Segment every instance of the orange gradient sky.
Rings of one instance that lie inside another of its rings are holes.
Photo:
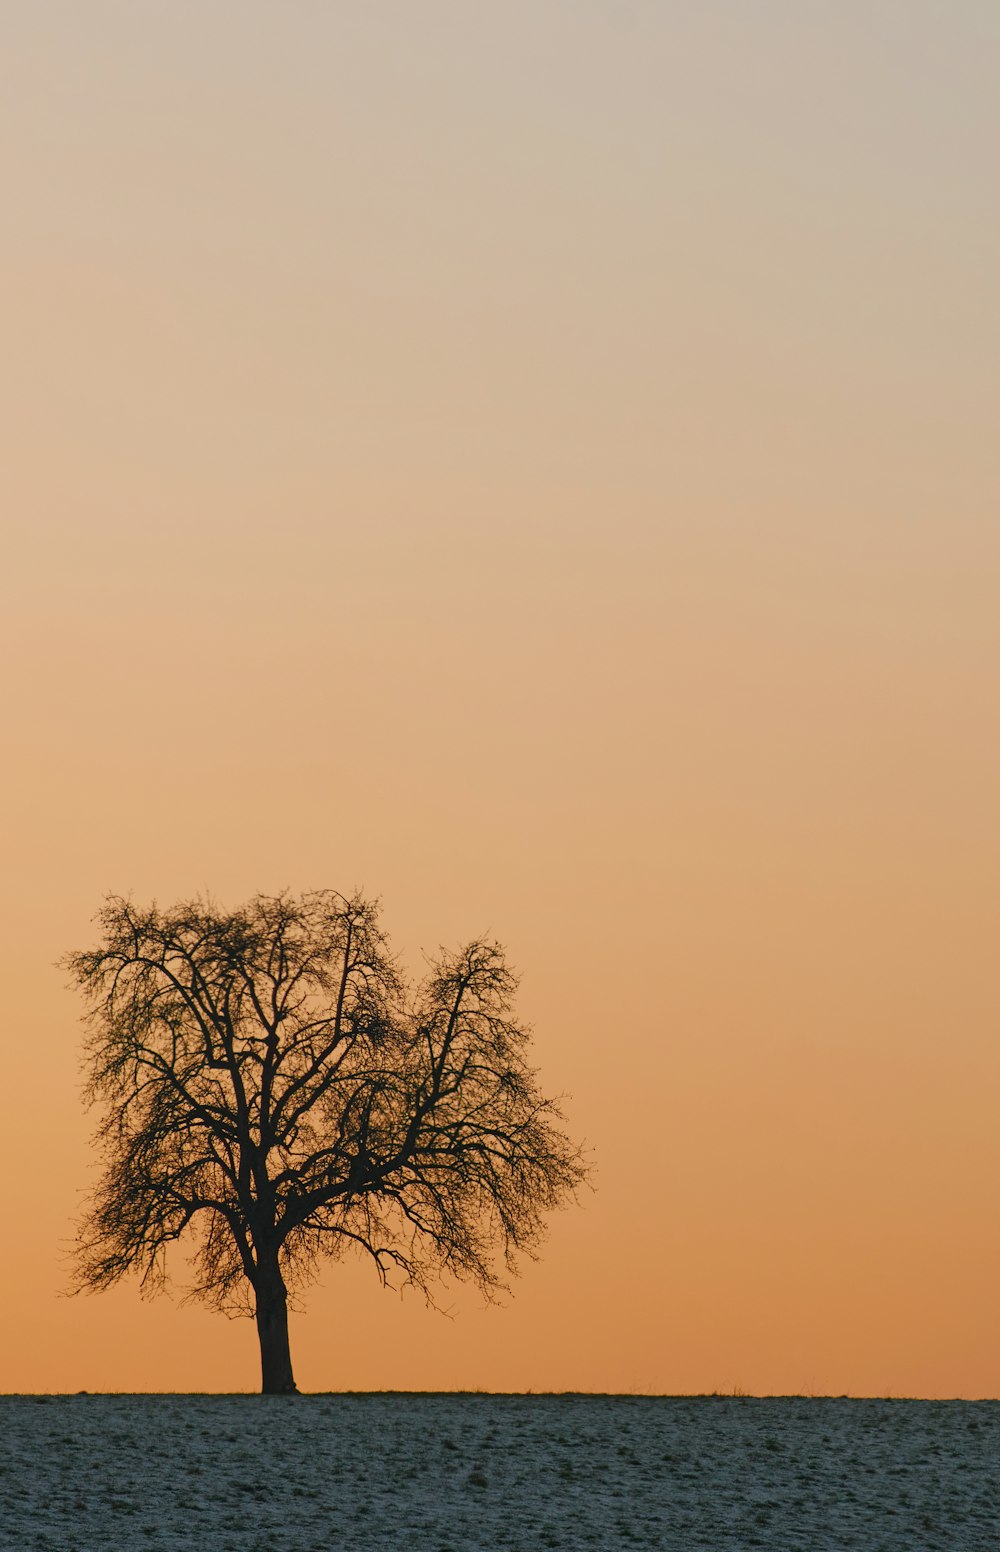
[[[0,1390],[255,1389],[253,1325],[122,1290],[70,1301],[65,1256],[93,1161],[80,1097],[78,1001],[53,961],[93,940],[91,917],[109,888],[166,904],[204,889],[233,905],[257,890],[361,887],[384,898],[386,926],[414,971],[423,951],[492,931],[519,967],[543,1077],[594,1154],[597,1192],[563,1215],[503,1309],[447,1293],[453,1321],[380,1289],[364,1264],[331,1265],[292,1322],[300,1386],[1000,1395],[1000,1001],[995,942],[1000,896],[998,310],[1000,12],[984,0],[719,3],[645,0],[376,0],[366,5],[45,0],[5,16],[0,131],[4,231],[2,528],[3,780]]]

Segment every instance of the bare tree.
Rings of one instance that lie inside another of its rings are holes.
[[[316,1273],[318,1260],[356,1246],[371,1257],[384,1284],[397,1276],[426,1290],[441,1271],[472,1280],[489,1296],[520,1251],[532,1252],[541,1235],[543,1215],[564,1201],[585,1176],[580,1154],[559,1127],[560,1112],[540,1091],[526,1059],[528,1032],[511,1014],[516,982],[497,943],[478,941],[438,959],[419,988],[406,984],[379,928],[377,904],[324,891],[257,898],[229,914],[200,899],[162,912],[111,895],[100,915],[101,943],[65,961],[89,999],[88,1100],[102,1114],[97,1135],[105,1164],[81,1230],[77,1251],[77,1286],[101,1290],[136,1270],[147,1293],[163,1289],[166,1249],[190,1229],[196,1253],[194,1293],[227,1312],[256,1316],[264,1393],[294,1392],[287,1317],[288,1289]]]

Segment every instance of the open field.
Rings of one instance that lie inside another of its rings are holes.
[[[0,1546],[21,1552],[152,1548],[247,1552],[319,1552],[394,1547],[432,1552],[466,1552],[470,1549],[700,1548],[888,1552],[994,1552],[1000,1544],[1000,1402],[389,1394],[286,1398],[175,1396],[0,1397]]]

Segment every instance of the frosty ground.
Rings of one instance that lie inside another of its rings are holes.
[[[311,1395],[297,1398],[165,1396],[0,1397],[0,1548],[92,1552],[149,1548],[250,1552],[344,1552],[392,1547],[430,1552],[597,1548],[736,1549],[890,1552],[995,1552],[1000,1545],[1000,1403],[797,1399],[448,1395],[399,1395]]]

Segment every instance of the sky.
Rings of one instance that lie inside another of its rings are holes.
[[[94,914],[109,889],[166,905],[204,891],[233,906],[258,891],[359,887],[383,899],[385,926],[414,974],[428,952],[492,932],[518,967],[541,1079],[591,1153],[595,1189],[552,1219],[548,1242],[498,1309],[453,1286],[435,1313],[417,1295],[385,1293],[360,1261],[328,1266],[291,1320],[299,1387],[999,1396],[1000,1171],[997,919],[1000,896],[998,305],[1000,12],[985,0],[697,0],[440,0],[268,5],[262,0],[42,0],[3,16],[0,146],[4,275],[0,388],[2,983],[0,1390],[254,1390],[259,1372],[253,1326],[134,1289],[68,1299],[73,1228],[94,1169],[91,1117],[81,1108],[80,1002],[56,961],[95,942]]]

